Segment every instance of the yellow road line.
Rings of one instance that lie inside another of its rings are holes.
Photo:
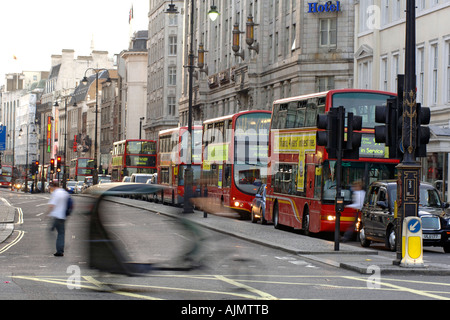
[[[427,297],[440,300],[450,300],[450,298],[445,297],[429,293],[429,292],[413,289],[392,284],[380,281],[379,283],[380,285],[389,287],[395,289],[399,291],[408,292],[412,294],[416,294],[418,295]],[[360,278],[356,277],[344,276],[342,277],[348,279],[362,281],[367,282],[367,279]]]
[[[267,293],[254,288],[241,283],[231,279],[224,277],[225,276],[216,275],[215,277],[220,280],[231,284],[244,289],[250,292],[260,296],[262,299],[269,300],[277,300],[277,298]]]
[[[4,253],[5,252],[15,245],[20,242],[24,235],[24,231],[18,231],[19,235],[18,234],[17,238],[7,245],[0,250],[0,254]]]

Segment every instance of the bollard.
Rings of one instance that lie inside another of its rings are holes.
[[[406,217],[403,222],[402,257],[400,266],[405,267],[424,267],[423,256],[422,224],[420,217]]]

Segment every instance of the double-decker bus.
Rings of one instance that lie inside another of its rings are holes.
[[[240,214],[241,218],[246,218],[250,215],[252,202],[259,187],[266,182],[267,174],[269,133],[271,115],[271,111],[254,110],[252,111],[243,111],[235,114],[204,121],[203,126],[203,156],[202,179],[204,192],[210,200],[213,199],[224,207],[229,208]]]
[[[200,187],[200,182],[202,155],[202,126],[193,126],[193,139],[189,139],[190,137],[188,127],[180,127],[159,131],[158,152],[158,173],[157,178],[158,184],[166,186],[161,192],[157,194],[157,200],[170,203],[174,205],[181,205],[184,201],[184,193],[185,183],[184,175],[188,164],[191,163],[191,167],[193,171],[193,196]],[[192,142],[192,161],[189,161],[189,148]]]
[[[12,166],[4,165],[3,164],[1,168],[0,179],[0,187],[11,187],[12,179]]]
[[[265,219],[273,222],[276,229],[283,225],[303,230],[306,234],[335,231],[335,204],[336,190],[335,169],[336,161],[329,158],[325,148],[316,145],[317,115],[326,113],[333,107],[344,106],[346,113],[351,112],[362,117],[362,142],[358,160],[343,159],[342,194],[347,205],[352,203],[351,186],[360,181],[365,186],[376,180],[394,178],[396,174],[395,166],[400,162],[389,158],[388,149],[382,144],[375,143],[374,133],[375,119],[375,105],[386,105],[386,100],[395,97],[395,93],[365,90],[343,89],[284,99],[274,102],[271,122],[269,155],[270,159],[269,166],[270,173],[267,185]],[[345,231],[354,223],[357,215],[356,209],[346,207],[341,216],[340,230]]]
[[[113,144],[112,162],[111,169],[111,177],[112,181],[122,181],[124,176],[130,176],[134,173],[140,173],[151,174],[156,173],[156,169],[157,145],[156,141],[151,140],[133,139],[118,141]]]
[[[86,177],[91,176],[93,175],[94,167],[94,159],[90,158],[76,158],[71,160],[69,170],[69,179],[71,180],[80,181],[84,181]]]

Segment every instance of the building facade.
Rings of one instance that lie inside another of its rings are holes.
[[[447,180],[450,175],[448,168],[450,143],[448,141],[450,122],[450,32],[450,0],[429,1],[419,0],[416,6],[416,67],[417,101],[424,106],[431,108],[431,141],[427,147],[428,157],[422,159],[422,181],[435,182],[443,179]],[[369,0],[356,3],[355,20],[355,86],[359,88],[366,88],[386,91],[397,92],[397,75],[405,72],[405,60],[406,0],[391,1],[385,0]]]
[[[126,139],[137,139],[140,135],[140,117],[146,117],[147,101],[147,72],[148,54],[147,50],[148,30],[135,32],[133,37],[130,40],[129,49],[121,52],[120,57],[120,63],[124,65],[119,68],[119,74],[122,79],[122,127],[124,131],[124,135]]]
[[[194,84],[194,95],[193,110],[194,124],[204,120],[249,109],[260,109],[271,110],[273,100],[332,89],[353,87],[354,17],[354,1],[333,1],[325,3],[311,3],[307,1],[281,0],[260,1],[256,0],[215,1],[220,15],[216,21],[210,21],[206,15],[214,1],[200,1],[195,2],[194,33],[194,49],[196,57],[202,46],[206,52],[204,69],[197,69]],[[186,126],[188,119],[188,71],[186,67],[183,73],[182,94],[180,101],[180,123]],[[185,10],[184,25],[185,33],[184,42],[183,64],[188,65],[187,52],[190,41],[190,7],[192,1],[185,0]],[[247,38],[246,27],[254,22],[254,38]],[[233,42],[234,35],[239,35],[239,45]]]
[[[148,92],[147,97],[147,106],[146,121],[144,126],[146,139],[157,140],[159,131],[177,126],[179,122],[179,115],[178,104],[181,94],[181,82],[183,71],[183,45],[184,27],[183,23],[185,18],[184,5],[184,1],[173,1],[177,8],[179,14],[170,14],[166,13],[168,6],[171,1],[163,0],[150,0],[149,13],[149,25],[147,87]]]

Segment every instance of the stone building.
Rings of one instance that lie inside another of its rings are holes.
[[[194,19],[194,51],[197,58],[202,45],[205,51],[205,65],[203,69],[196,68],[194,87],[193,115],[195,124],[208,119],[249,109],[262,109],[271,110],[272,102],[276,99],[322,91],[335,88],[353,88],[354,16],[355,1],[332,1],[324,3],[312,3],[302,0],[272,0],[266,1],[256,0],[216,1],[215,4],[220,14],[216,21],[210,21],[206,15],[214,1],[198,1],[194,2],[196,13]],[[179,103],[180,125],[186,125],[188,121],[188,68],[183,71],[181,95]],[[188,65],[188,53],[190,41],[190,7],[192,1],[185,0],[184,5],[184,40],[183,65]],[[254,37],[248,39],[246,29],[254,21]],[[233,32],[240,37],[239,47],[233,41]]]
[[[181,94],[181,82],[183,71],[184,54],[183,49],[184,34],[183,23],[185,18],[184,7],[184,1],[177,0],[173,1],[177,8],[179,13],[174,15],[165,13],[171,1],[163,0],[151,0],[149,8],[149,25],[147,87],[147,107],[146,122],[144,126],[146,139],[157,140],[159,131],[177,126],[179,121],[179,115],[178,104]]]
[[[449,161],[450,111],[450,19],[450,0],[445,0],[439,1],[417,1],[416,12],[416,60],[417,102],[431,109],[431,140],[427,147],[428,157],[422,159],[422,173],[421,180],[435,183],[443,180],[447,180],[450,174],[448,165]],[[404,74],[405,66],[406,16],[405,12],[406,0],[393,1],[381,0],[369,0],[356,3],[355,16],[355,87],[397,92],[397,74]]]

